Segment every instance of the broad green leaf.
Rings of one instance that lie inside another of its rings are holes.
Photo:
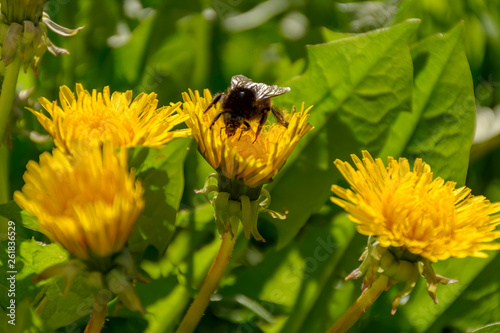
[[[311,215],[321,207],[330,194],[330,186],[337,181],[339,173],[334,170],[333,161],[337,158],[346,159],[352,153],[360,154],[361,149],[369,149],[375,156],[386,143],[390,127],[399,113],[411,111],[412,83],[412,64],[408,44],[418,26],[419,20],[411,20],[397,26],[351,37],[324,44],[308,46],[309,66],[303,75],[285,84],[291,87],[292,91],[280,97],[276,104],[280,103],[288,106],[299,105],[303,101],[308,105],[315,105],[311,111],[310,122],[316,128],[303,138],[285,167],[268,187],[272,196],[271,208],[279,210],[283,207],[290,211],[286,221],[271,221],[278,234],[278,248],[282,248],[293,238]]]
[[[469,157],[469,150],[472,143],[474,128],[475,108],[471,74],[465,53],[462,23],[446,34],[434,36],[420,42],[411,49],[412,56],[414,63],[414,95],[412,113],[401,113],[391,129],[389,140],[380,155],[385,160],[384,156],[398,156],[402,153],[413,161],[415,157],[420,157],[431,166],[434,174],[448,180],[456,181],[461,185],[464,185]]]
[[[64,326],[69,328],[76,326],[73,322],[87,315],[86,320],[90,319],[90,314],[94,306],[96,294],[100,297],[107,297],[110,291],[102,290],[98,290],[94,287],[90,286],[87,281],[88,275],[84,273],[76,276],[73,281],[71,287],[66,295],[64,293],[66,284],[63,278],[54,278],[50,279],[51,283],[47,285],[43,292],[43,298],[40,302],[41,310],[40,316],[47,330],[51,331]]]
[[[183,165],[191,139],[184,138],[174,140],[161,149],[143,147],[131,149],[131,166],[136,168],[136,177],[140,179],[145,190],[144,199],[146,205],[136,224],[134,230],[129,239],[129,248],[134,252],[143,253],[150,244],[155,247],[159,253],[163,254],[166,249],[175,229],[175,221],[184,186]]]

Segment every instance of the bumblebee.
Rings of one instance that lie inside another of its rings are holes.
[[[269,86],[263,83],[257,83],[242,75],[234,75],[231,80],[231,85],[226,92],[216,94],[204,110],[204,114],[219,101],[221,106],[222,110],[215,115],[210,126],[210,129],[222,115],[225,126],[225,130],[228,137],[233,136],[240,127],[241,133],[251,128],[249,122],[258,120],[259,122],[254,141],[256,141],[267,119],[269,112],[272,112],[278,123],[287,128],[288,128],[288,123],[282,113],[272,106],[271,98],[285,93],[291,90],[289,87],[280,87],[276,85]]]

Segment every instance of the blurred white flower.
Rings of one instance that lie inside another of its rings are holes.
[[[353,18],[350,24],[351,31],[355,32],[359,32],[371,30],[390,25],[396,15],[401,0],[391,0],[387,2],[374,1],[343,3],[337,3],[337,6],[340,11],[353,14]]]
[[[306,33],[309,25],[309,21],[305,15],[299,12],[294,11],[288,14],[281,20],[280,25],[280,29],[282,34],[286,39],[293,40],[297,40],[303,37]]]
[[[473,144],[478,144],[487,141],[500,134],[500,104],[492,109],[488,107],[478,106],[477,108],[475,136],[474,134]]]

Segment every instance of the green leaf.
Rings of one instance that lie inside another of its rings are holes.
[[[63,248],[56,244],[46,244],[38,242],[33,239],[29,240],[21,240],[17,239],[14,248],[11,241],[4,241],[0,242],[0,261],[1,265],[0,276],[1,281],[6,281],[7,277],[15,275],[16,285],[16,300],[20,301],[27,298],[33,301],[43,285],[53,283],[49,280],[41,281],[37,283],[33,283],[31,279],[46,268],[55,264],[62,262],[68,258],[68,254]],[[8,285],[2,283],[0,286],[1,291],[0,296],[0,304],[8,304],[9,300],[7,295]],[[9,254],[9,252],[15,254],[14,258],[15,262],[9,261],[14,259]],[[11,263],[15,267],[10,267]]]
[[[40,302],[41,306],[41,311],[40,316],[47,330],[50,331],[65,326],[69,329],[78,327],[74,322],[79,319],[90,314],[94,306],[96,294],[100,297],[109,297],[109,291],[105,290],[100,291],[88,284],[88,275],[84,273],[76,276],[73,281],[71,287],[66,296],[64,293],[66,284],[63,278],[55,278],[49,279],[50,282],[43,291],[43,300]]]
[[[11,201],[4,204],[0,204],[0,215],[12,221],[18,222],[22,224],[26,228],[37,231],[42,232],[38,225],[36,218],[27,212],[23,210],[16,204],[14,200]]]
[[[388,29],[382,29],[320,45],[308,46],[309,64],[307,71],[303,75],[287,84],[293,90],[288,94],[282,95],[276,104],[297,105],[305,101],[306,105],[315,105],[311,112],[310,123],[316,127],[302,139],[285,167],[268,187],[271,192],[273,202],[271,207],[279,211],[283,206],[290,211],[286,221],[271,221],[278,234],[278,248],[285,246],[297,233],[312,213],[318,210],[330,195],[330,186],[337,181],[339,174],[334,170],[333,161],[337,158],[346,159],[352,153],[359,153],[364,147],[376,156],[386,143],[390,127],[399,113],[411,111],[412,83],[412,64],[408,43],[418,27],[419,20],[410,20],[402,24]]]
[[[398,156],[403,153],[412,161],[417,157],[423,158],[431,167],[435,175],[445,179],[457,181],[462,186],[465,180],[474,130],[475,108],[474,96],[471,76],[465,53],[464,40],[464,27],[462,22],[445,35],[436,35],[420,42],[410,49],[414,63],[414,78],[415,86],[412,113],[404,113],[400,114],[396,123],[392,126],[388,143],[379,156]]]
[[[30,280],[46,268],[67,260],[68,256],[67,252],[57,244],[45,244],[32,240],[17,241],[15,248],[15,269],[7,265],[11,264],[7,255],[10,244],[5,241],[0,243],[1,251],[1,264],[0,277],[3,281],[7,281],[7,277],[15,276],[15,299],[17,303],[27,299],[32,305],[40,306],[40,317],[45,327],[50,330],[67,325],[90,312],[94,303],[93,289],[87,286],[84,279],[81,275],[77,275],[67,295],[64,297],[65,282],[62,277],[56,277],[34,283]],[[8,295],[9,285],[4,283],[0,287],[0,304],[7,304],[10,300]],[[10,273],[14,270],[18,273]]]
[[[138,220],[129,240],[129,248],[134,252],[143,253],[149,245],[153,245],[161,255],[166,249],[175,229],[176,216],[184,186],[183,165],[190,141],[187,137],[174,140],[161,149],[142,147],[130,149],[131,167],[136,167],[136,177],[141,180],[145,190],[144,197],[146,206]]]

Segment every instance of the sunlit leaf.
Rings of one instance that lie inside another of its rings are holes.
[[[129,240],[129,247],[132,251],[142,253],[150,245],[154,246],[160,254],[163,254],[174,232],[176,216],[184,188],[183,164],[188,150],[190,139],[184,138],[174,140],[161,149],[144,147],[136,148],[130,152],[131,160],[131,167],[137,168],[136,177],[141,180],[142,184],[145,189],[144,198],[146,205],[136,224],[135,228]]]
[[[309,46],[309,66],[304,74],[286,84],[291,87],[292,91],[282,96],[279,103],[287,105],[300,105],[304,100],[307,105],[315,105],[311,111],[310,123],[316,127],[303,138],[292,157],[273,183],[269,184],[273,201],[270,207],[279,210],[283,207],[290,211],[286,221],[271,222],[278,232],[278,248],[282,248],[293,238],[311,215],[321,207],[330,194],[330,186],[337,181],[339,174],[334,170],[333,161],[337,158],[347,159],[351,153],[360,153],[362,148],[369,149],[375,156],[386,143],[390,127],[399,113],[411,111],[411,100],[413,88],[413,78],[412,63],[408,43],[418,26],[418,20],[412,20],[397,26],[351,37],[324,44]]]
[[[397,121],[392,128],[388,144],[380,155],[384,156],[401,154],[413,161],[415,157],[420,157],[431,166],[434,174],[448,180],[457,181],[461,186],[465,181],[469,157],[469,153],[474,131],[475,110],[472,80],[465,53],[462,23],[446,34],[434,36],[420,42],[411,49],[414,66],[414,74],[415,86],[412,113],[400,114]]]

